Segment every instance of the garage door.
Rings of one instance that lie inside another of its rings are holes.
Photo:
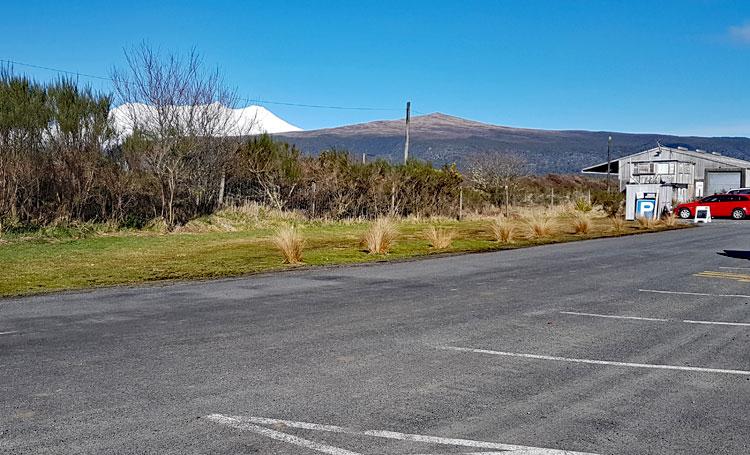
[[[707,172],[707,188],[704,194],[708,195],[727,192],[728,190],[741,187],[741,176],[740,172]]]

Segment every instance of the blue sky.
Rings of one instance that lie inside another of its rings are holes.
[[[275,113],[306,130],[385,118],[399,118],[406,100],[411,100],[416,113],[440,112],[486,122],[519,127],[750,136],[750,2],[730,1],[445,1],[289,1],[133,2],[33,1],[5,4],[0,19],[0,58],[106,76],[113,66],[122,65],[122,49],[145,40],[166,50],[185,51],[194,45],[209,63],[220,67],[228,80],[244,97],[295,103],[379,108],[383,111],[336,110],[267,105]],[[15,70],[43,80],[55,78],[55,72],[16,66]],[[108,90],[107,81],[81,78],[95,87]]]

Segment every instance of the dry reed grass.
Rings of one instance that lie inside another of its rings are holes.
[[[295,227],[286,226],[278,229],[272,238],[272,243],[278,248],[282,255],[286,264],[298,264],[302,262],[302,255],[304,244],[304,240],[301,234]]]
[[[396,225],[389,218],[380,218],[373,222],[364,235],[363,242],[370,254],[387,254],[390,250],[397,235]]]

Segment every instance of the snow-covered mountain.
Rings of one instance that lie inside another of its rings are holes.
[[[211,118],[221,118],[220,125],[213,134],[217,136],[251,135],[266,133],[272,134],[277,133],[302,131],[301,129],[283,120],[262,106],[253,105],[242,108],[234,109],[216,103],[199,107],[217,115]],[[139,103],[125,103],[111,110],[110,114],[119,135],[123,137],[132,133],[135,118],[142,125],[155,124],[159,121],[156,108],[150,105]],[[185,119],[194,114],[196,108],[188,106],[175,106],[169,108],[169,118]],[[187,122],[187,120],[178,120],[178,122]]]

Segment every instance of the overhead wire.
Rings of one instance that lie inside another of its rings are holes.
[[[255,104],[260,104],[277,105],[295,107],[320,109],[341,110],[372,111],[401,111],[403,108],[390,108],[380,107],[358,106],[325,105],[300,103],[240,97],[239,100]],[[44,70],[70,75],[114,82],[113,78],[97,75],[67,70],[41,65],[27,63],[9,59],[0,59],[0,63],[15,65]]]

